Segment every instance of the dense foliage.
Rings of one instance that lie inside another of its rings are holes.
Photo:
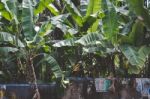
[[[73,76],[84,77],[105,77],[109,75],[124,77],[134,76],[135,74],[139,77],[144,76],[150,76],[149,69],[150,71],[150,60],[149,56],[150,52],[150,15],[148,6],[145,4],[144,0],[1,0],[0,3],[0,73],[0,82],[16,82],[20,83],[25,82],[37,82],[36,79],[37,77],[38,82],[51,82],[57,78],[61,78]]]

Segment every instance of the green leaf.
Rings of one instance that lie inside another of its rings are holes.
[[[76,29],[75,30],[73,26],[71,26],[67,19],[69,15],[70,14],[62,14],[51,18],[51,24],[55,26],[53,27],[56,27],[60,29],[61,29],[61,31],[65,34],[69,33],[72,34],[76,34],[78,31]],[[67,24],[66,25],[66,23],[67,23]],[[68,25],[68,23],[69,23],[69,24]]]
[[[118,16],[114,6],[113,5],[109,0],[101,0],[103,1],[102,6],[103,10],[105,13],[105,17],[102,19],[103,25],[104,34],[106,38],[114,43],[116,43],[117,39],[118,29],[119,24],[118,26]]]
[[[89,34],[85,35],[75,42],[85,46],[90,45],[95,45],[100,43],[100,42],[103,38],[103,36],[101,34],[97,33],[87,33]]]
[[[7,1],[7,5],[9,9],[11,14],[12,14],[13,19],[14,19],[16,24],[20,23],[18,21],[17,15],[18,17],[18,10],[17,3],[18,5],[17,0],[10,0],[12,1]]]
[[[131,33],[129,35],[130,42],[131,40],[133,44],[134,43],[136,45],[141,45],[143,41],[144,37],[144,29],[143,22],[139,20],[136,20],[135,24],[133,25]]]
[[[17,46],[16,43],[16,37],[13,35],[9,33],[4,32],[0,32],[0,43],[3,43],[1,44],[5,43],[9,43],[19,47],[24,47],[24,44],[18,39],[17,43],[19,44]]]
[[[83,47],[83,52],[88,53],[93,53],[102,52],[106,52],[106,49],[102,47],[97,47],[99,46],[95,47],[94,46],[92,47]]]
[[[60,41],[52,45],[55,47],[59,47],[68,46],[75,46],[75,41],[78,39],[76,38],[70,38],[72,39],[68,39]]]
[[[69,16],[69,14],[63,14],[56,16],[50,18],[52,19],[50,19],[52,24],[56,25],[64,22]]]
[[[51,13],[55,15],[59,15],[59,12],[57,8],[51,3],[51,4],[45,6],[50,10]]]
[[[41,26],[39,31],[34,38],[33,42],[37,43],[38,44],[43,41],[41,40],[44,40],[44,37],[50,33],[51,33],[52,29],[51,31],[52,25],[50,22],[46,22],[41,25],[43,26]]]
[[[9,9],[5,0],[1,0],[3,1],[0,1],[0,10],[1,16],[10,21],[12,20],[12,15],[10,10]]]
[[[87,7],[89,3],[88,0],[80,0],[80,11],[83,16],[85,16],[87,11]]]
[[[130,63],[132,65],[137,66],[141,68],[144,66],[146,59],[150,53],[150,47],[143,46],[139,48],[128,45],[123,45],[122,47],[121,45],[121,50],[122,52],[126,57]]]
[[[123,45],[122,47],[121,45],[121,50],[128,60],[132,65],[139,65],[141,61],[142,62],[143,61],[139,58],[139,54],[137,53],[137,49],[134,47],[127,45]]]
[[[129,36],[125,35],[120,35],[119,40],[121,41],[118,41],[122,44],[123,43],[126,44],[124,43],[128,44],[132,44],[138,46],[136,45],[140,46],[143,42],[144,38],[144,27],[142,21],[138,20],[135,20],[137,21],[133,24],[131,32],[127,35]]]
[[[82,20],[83,22],[82,17],[80,13],[73,3],[72,2],[71,0],[64,0],[64,1],[66,5],[67,10],[68,10],[71,15],[71,16],[74,20],[80,27],[83,26]]]
[[[135,12],[135,14],[139,17],[141,17],[139,18],[143,20],[145,25],[149,28],[150,28],[150,17],[149,10],[144,7],[144,0],[127,0],[127,1],[129,5],[130,10],[134,12]]]
[[[147,57],[148,59],[148,55],[150,54],[150,47],[146,46],[142,46],[139,50],[138,52],[140,57],[144,62],[145,64]]]
[[[98,14],[89,15],[91,16],[84,17],[83,26],[82,28],[81,26],[81,31],[85,31],[85,33],[88,29],[92,30],[89,32],[96,32],[97,30],[97,28],[99,24],[99,14],[97,13]]]
[[[34,14],[36,15],[43,12],[47,7],[48,5],[54,1],[55,0],[39,0],[41,1],[37,4],[35,9],[34,10]]]
[[[40,1],[36,6],[36,8],[34,10],[34,14],[36,15],[43,12],[44,11],[46,7],[44,6],[43,1]]]
[[[0,10],[1,16],[2,16],[6,19],[10,21],[12,20],[11,14],[7,11],[5,10],[1,11]]]
[[[130,10],[132,10],[138,15],[140,15],[141,14],[144,7],[144,0],[137,0],[139,1],[135,0],[127,0],[128,5],[129,3]]]
[[[90,0],[88,6],[86,14],[86,16],[91,16],[89,15],[94,14],[100,11],[101,9],[101,2],[103,1],[99,0]]]
[[[134,25],[134,20],[131,20],[123,26],[121,33],[121,35],[127,35],[129,32],[130,34],[130,32],[132,28],[133,23]]]
[[[32,4],[30,0],[23,0],[23,4],[22,7],[23,5],[22,16],[22,23],[23,33],[25,37],[26,40],[33,40],[34,36],[35,36],[35,32],[33,26],[34,26],[33,21],[34,23],[33,19],[34,15],[33,17],[33,9]]]
[[[93,14],[97,14],[99,17],[99,12],[103,11],[102,10],[101,6],[102,0],[90,0],[88,6],[86,14],[86,18],[87,17]],[[92,25],[90,29],[89,28],[90,32],[96,32],[99,25],[100,18],[99,20],[98,17]]]
[[[47,62],[48,63],[48,67],[49,65],[56,78],[59,78],[63,76],[63,73],[60,67],[55,59],[51,56],[47,54],[44,54],[44,59],[41,60],[40,63],[43,62]]]
[[[0,47],[0,57],[8,56],[10,53],[11,51],[13,53],[18,51],[18,49],[17,48],[9,47]]]
[[[128,73],[131,74],[139,74],[141,70],[139,67],[130,65],[129,70],[128,68]]]

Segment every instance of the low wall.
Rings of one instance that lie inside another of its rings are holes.
[[[140,88],[139,84],[136,83],[135,79],[130,79],[128,82],[128,84],[122,84],[122,79],[116,79],[113,86],[111,85],[108,91],[104,92],[97,92],[95,86],[95,79],[89,78],[69,78],[70,82],[67,86],[66,90],[65,88],[64,91],[63,96],[61,96],[63,91],[60,92],[59,87],[55,84],[38,84],[39,92],[40,90],[41,99],[149,99],[144,97],[139,90],[144,89],[145,85],[140,89]],[[33,85],[25,84],[5,84],[6,88],[2,88],[5,89],[5,97],[8,97],[3,99],[32,99],[35,90]],[[148,81],[148,86],[150,90],[150,81]],[[4,84],[0,84],[0,86],[4,86]],[[144,92],[145,91],[141,92],[144,93]],[[138,89],[137,87],[138,86]]]
[[[131,78],[126,80],[128,81],[125,85],[125,82],[121,79],[116,79],[113,86],[111,85],[108,91],[104,92],[97,92],[95,86],[95,81],[94,79],[90,80],[92,79],[77,79],[71,78],[71,84],[69,84],[62,99],[150,99],[147,94],[144,95],[143,96],[145,90],[144,89],[145,84],[142,89],[143,91],[144,92],[140,92],[138,88],[137,90],[138,83],[137,83],[135,78]],[[140,79],[143,81],[146,79]],[[150,85],[148,85],[148,86],[150,90]],[[147,82],[150,84],[150,81]]]
[[[27,84],[7,84],[3,85],[5,84],[0,84],[0,86],[4,86],[6,87],[5,90],[5,95],[6,99],[32,99],[33,96],[35,92],[34,87],[33,85]],[[42,99],[58,99],[56,84],[39,84],[38,86],[41,98]]]

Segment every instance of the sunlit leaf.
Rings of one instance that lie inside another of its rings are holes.
[[[34,10],[34,14],[36,15],[43,12],[47,7],[48,5],[54,1],[55,0],[39,0],[41,1],[37,3],[39,4],[37,4],[35,9]]]
[[[53,45],[54,47],[58,47],[69,46],[75,46],[75,41],[78,39],[76,38],[73,38],[69,39],[63,40],[59,42],[58,42]]]
[[[89,45],[93,45],[94,44],[95,45],[100,43],[100,42],[103,38],[103,36],[101,34],[97,33],[87,33],[89,34],[85,35],[75,42],[85,46]]]
[[[5,0],[1,0],[3,1],[0,1],[0,10],[1,16],[2,16],[6,19],[10,21],[13,19],[12,16],[10,9],[9,9]]]

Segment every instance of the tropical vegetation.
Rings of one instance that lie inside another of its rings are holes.
[[[64,78],[73,76],[80,77],[106,77],[110,75],[122,77],[149,77],[150,75],[150,28],[150,10],[148,4],[143,0],[0,0],[0,82],[11,83],[36,83],[34,82],[43,83],[61,80],[60,81],[65,82]]]

